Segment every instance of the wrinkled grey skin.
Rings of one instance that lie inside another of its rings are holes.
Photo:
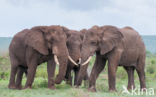
[[[48,88],[53,89],[55,88],[54,83],[59,84],[64,79],[67,66],[68,58],[69,55],[68,50],[66,44],[68,33],[69,30],[67,28],[60,26],[37,26],[30,29],[26,29],[22,31],[17,33],[14,37],[10,45],[9,50],[9,54],[11,62],[11,72],[9,86],[7,86],[11,89],[21,89],[21,84],[22,78],[24,71],[27,75],[27,80],[24,88],[31,88],[33,83],[37,66],[44,62],[46,62],[48,63],[47,67],[48,75]],[[54,78],[55,66],[54,55],[56,55],[60,64],[59,69],[59,73],[54,81]],[[16,76],[17,74],[17,78]],[[16,80],[16,84],[15,82]]]
[[[145,74],[144,70],[145,66],[145,46],[142,40],[140,35],[135,30],[130,27],[127,27],[120,29],[113,26],[103,26],[101,27],[95,26],[86,31],[84,41],[82,47],[82,63],[83,63],[87,60],[89,56],[93,56],[96,52],[96,60],[91,72],[91,74],[89,80],[89,89],[87,90],[94,92],[96,91],[96,80],[101,71],[104,69],[107,59],[108,61],[108,70],[109,86],[109,90],[112,91],[116,91],[116,86],[115,88],[116,82],[116,71],[118,66],[123,66],[126,70],[128,74],[128,88],[132,89],[132,85],[134,88],[134,70],[136,69],[137,72],[139,76],[140,81],[140,85],[141,89],[146,88],[145,79]]]
[[[69,53],[70,56],[79,66],[77,66],[74,64],[69,60],[68,59],[68,63],[65,79],[66,79],[66,83],[71,85],[72,87],[72,77],[71,72],[73,69],[74,75],[74,86],[79,86],[77,83],[78,74],[81,73],[80,75],[84,75],[85,76],[81,79],[84,80],[88,80],[88,75],[87,71],[83,73],[84,72],[79,72],[80,69],[80,65],[78,64],[79,62],[80,57],[81,59],[81,50],[82,44],[84,33],[82,31],[78,31],[72,30],[68,33],[70,34],[67,40],[67,46]]]

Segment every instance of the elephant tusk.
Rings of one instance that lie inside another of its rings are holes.
[[[90,56],[82,65],[82,66],[85,65],[91,60],[92,56]]]
[[[79,58],[79,60],[78,64],[81,64],[81,58]]]
[[[58,59],[56,55],[54,55],[54,60],[56,64],[60,65]]]
[[[69,56],[68,57],[68,58],[71,62],[77,66],[79,65]]]

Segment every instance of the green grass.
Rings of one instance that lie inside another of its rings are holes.
[[[47,88],[47,78],[46,63],[43,64],[38,67],[34,83],[32,89],[20,90],[12,90],[7,88],[9,81],[10,69],[10,65],[8,55],[4,55],[0,57],[0,97],[149,97],[151,96],[146,96],[145,94],[140,96],[138,95],[122,94],[123,89],[122,86],[127,86],[127,74],[125,70],[121,67],[118,67],[117,76],[116,87],[118,91],[116,92],[109,92],[108,89],[108,85],[107,66],[99,76],[96,83],[97,91],[96,93],[92,93],[87,91],[87,87],[86,87],[82,84],[80,88],[75,88],[68,85],[64,82],[60,83],[62,84],[56,85],[56,90],[51,90]],[[151,97],[155,97],[156,97],[156,59],[155,55],[148,55],[146,59],[146,80],[147,88],[154,88],[155,92],[155,95]],[[138,89],[139,87],[139,81],[137,73],[135,71],[135,84]],[[94,64],[95,56],[91,61],[89,68],[90,70],[88,71],[91,71],[92,66],[93,62]],[[26,80],[25,76],[22,83],[24,87],[24,85]],[[58,67],[56,71],[57,73],[58,71]]]
[[[97,81],[97,92],[95,93],[88,92],[87,90],[83,85],[78,89],[65,84],[64,82],[59,85],[56,85],[56,90],[53,90],[47,89],[47,79],[39,78],[40,77],[35,78],[34,84],[33,85],[33,89],[19,90],[11,90],[7,88],[8,82],[8,80],[1,80],[0,83],[0,97],[34,97],[112,97],[116,96],[121,97],[134,97],[134,96],[126,94],[122,94],[122,85],[127,85],[127,79],[123,80],[117,79],[117,87],[118,91],[113,93],[108,91],[108,82],[107,78],[105,78],[104,74],[101,74]],[[147,88],[154,88],[156,91],[156,86],[155,81],[147,80]],[[135,81],[136,83],[136,87],[138,88],[139,86],[139,82],[137,78]],[[142,96],[139,97],[146,97],[146,95]],[[135,96],[138,97],[140,96]],[[25,80],[24,81],[25,83]]]

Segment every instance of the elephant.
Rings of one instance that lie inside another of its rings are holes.
[[[79,86],[77,83],[77,79],[80,72],[79,73],[80,68],[81,58],[81,50],[82,44],[84,33],[83,33],[85,29],[84,29],[80,31],[71,30],[69,33],[70,33],[68,40],[67,38],[67,46],[69,54],[69,55],[71,58],[69,59],[65,78],[67,84],[71,85],[72,87],[72,78],[71,73],[72,69],[74,72],[74,76],[75,74],[74,79],[74,86],[77,86],[75,87]],[[88,75],[87,71],[83,73],[81,71],[81,75],[84,75],[83,79],[86,81],[88,80]]]
[[[127,72],[128,76],[128,89],[135,87],[134,84],[134,70],[136,69],[137,72],[139,77],[140,83],[140,88],[142,89],[146,88],[145,77],[145,62],[146,52],[144,43],[141,37],[137,31],[132,28],[128,26],[123,28],[118,28],[114,26],[108,25],[104,26],[100,26],[102,27],[96,26],[94,26],[86,31],[84,39],[82,46],[82,52],[81,50],[82,56],[82,61],[81,66],[85,66],[86,63],[88,63],[93,55],[96,54],[96,59],[93,67],[91,73],[89,80],[89,86],[88,91],[95,92],[96,92],[96,80],[101,72],[104,68],[106,64],[106,61],[108,61],[108,76],[109,90],[112,91],[116,91],[116,86],[115,88],[116,82],[116,76],[117,66],[123,66]]]
[[[11,64],[11,72],[10,79],[9,83],[8,88],[13,89],[21,89],[21,82],[24,71],[26,73],[27,77],[26,83],[24,89],[28,88],[32,88],[32,84],[34,80],[34,78],[36,71],[37,66],[44,62],[47,62],[48,82],[48,88],[53,89],[55,89],[55,84],[59,84],[64,79],[67,67],[68,57],[69,59],[69,53],[66,44],[67,39],[69,34],[68,33],[69,29],[62,26],[56,25],[53,25],[49,26],[36,26],[30,29],[25,29],[20,32],[17,33],[13,38],[9,47],[9,53]],[[54,79],[55,67],[57,63],[59,66],[59,71],[57,77],[56,75],[56,79]],[[17,74],[17,78],[16,76]]]

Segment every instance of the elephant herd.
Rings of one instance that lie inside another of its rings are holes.
[[[103,26],[94,26],[88,29],[84,29],[79,31],[69,29],[63,26],[55,25],[50,26],[37,26],[30,29],[25,29],[17,33],[13,38],[9,47],[9,53],[11,64],[11,70],[10,79],[8,87],[11,89],[23,89],[32,88],[32,83],[33,83],[37,67],[39,65],[42,63],[47,62],[48,84],[48,89],[55,89],[55,84],[60,84],[65,79],[66,83],[72,85],[72,80],[71,71],[74,71],[74,86],[79,87],[84,79],[89,81],[89,86],[88,91],[95,92],[96,90],[96,80],[103,69],[105,68],[106,62],[108,62],[108,81],[110,91],[116,91],[116,72],[118,66],[123,66],[126,71],[128,75],[128,89],[131,89],[135,87],[134,80],[134,70],[136,70],[138,74],[140,82],[140,88],[142,89],[146,88],[145,77],[145,71],[144,73],[145,65],[145,59],[146,53],[145,46],[141,37],[134,29],[130,27],[118,28],[114,26],[109,25]],[[89,76],[87,70],[89,62],[94,55],[96,55],[96,59],[94,64],[90,75]],[[24,72],[27,78],[24,88],[21,84]],[[55,78],[55,72],[56,64],[59,65],[59,70],[57,75]]]

